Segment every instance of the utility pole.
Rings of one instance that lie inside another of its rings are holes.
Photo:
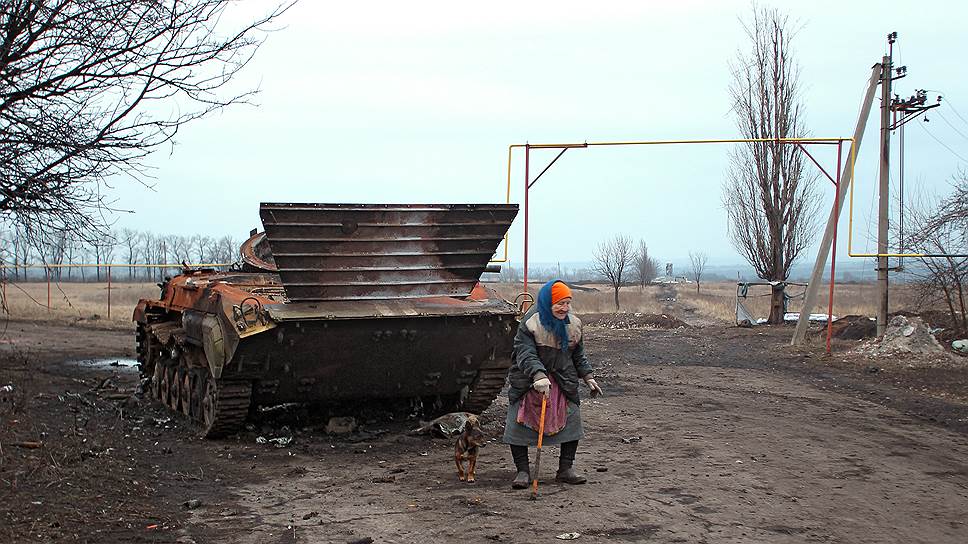
[[[878,255],[885,255],[889,253],[889,219],[890,137],[892,132],[930,109],[940,105],[942,97],[938,96],[935,104],[927,105],[926,91],[920,89],[908,99],[902,100],[898,97],[891,98],[893,80],[905,77],[908,69],[904,66],[893,69],[891,62],[893,45],[897,38],[897,32],[888,34],[889,54],[883,58],[883,69],[881,85],[881,145],[878,214]],[[900,270],[900,266],[893,269],[889,267],[888,256],[877,257],[878,287],[879,302],[877,317],[877,336],[883,336],[887,325],[889,294],[889,271]],[[903,203],[900,203],[898,212],[903,215]],[[904,248],[900,247],[897,253],[903,253]],[[903,198],[903,185],[899,190]],[[904,234],[899,229],[899,238]],[[901,153],[903,168],[903,147]],[[899,179],[903,180],[903,170]],[[896,118],[900,112],[900,119]],[[903,146],[903,132],[901,142]]]
[[[893,77],[892,55],[893,45],[897,37],[897,32],[888,33],[889,53],[883,57],[882,63],[883,69],[881,83],[881,137],[878,215],[878,241],[877,246],[879,255],[884,255],[888,253],[889,239],[889,184],[890,176],[889,161],[890,149],[891,93]],[[887,325],[889,285],[888,268],[888,257],[878,256],[877,261],[878,308],[876,323],[878,337],[883,335]]]

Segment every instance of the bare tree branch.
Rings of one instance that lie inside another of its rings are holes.
[[[107,179],[122,174],[146,184],[144,157],[173,138],[181,126],[227,106],[247,101],[255,91],[227,92],[226,86],[249,61],[262,41],[261,33],[293,4],[280,4],[265,15],[234,29],[220,22],[233,3],[229,0],[7,0],[0,5],[0,219],[19,225],[29,237],[42,230],[73,231],[83,236],[107,226],[104,212],[111,210]]]

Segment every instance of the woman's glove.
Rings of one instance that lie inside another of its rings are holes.
[[[591,392],[591,397],[595,397],[603,395],[603,391],[594,378],[589,377],[584,379],[589,388]]]
[[[538,379],[533,382],[533,388],[539,393],[546,396],[550,393],[550,387],[551,383],[549,377],[543,377]]]

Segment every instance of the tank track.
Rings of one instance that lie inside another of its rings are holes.
[[[506,382],[509,365],[496,368],[484,368],[479,371],[461,407],[463,411],[479,414],[488,408],[503,388]]]
[[[142,375],[151,378],[151,397],[165,405],[171,412],[184,414],[198,427],[201,435],[206,438],[217,438],[231,435],[241,430],[248,416],[252,394],[252,385],[250,381],[214,379],[206,368],[186,368],[183,363],[157,357],[153,355],[161,343],[144,323],[138,323],[136,333],[137,357]],[[181,383],[187,374],[191,376],[190,382]]]
[[[201,422],[204,428],[204,438],[217,438],[231,435],[241,430],[249,413],[252,387],[250,382],[217,380],[217,394],[215,400],[215,417],[213,422],[206,421],[203,416]]]

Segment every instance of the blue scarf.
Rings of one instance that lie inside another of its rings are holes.
[[[540,323],[547,330],[551,332],[558,338],[562,352],[568,350],[568,335],[566,326],[570,321],[570,317],[566,316],[563,320],[556,319],[552,312],[552,285],[560,280],[555,279],[548,282],[539,291],[536,304],[538,310]]]

